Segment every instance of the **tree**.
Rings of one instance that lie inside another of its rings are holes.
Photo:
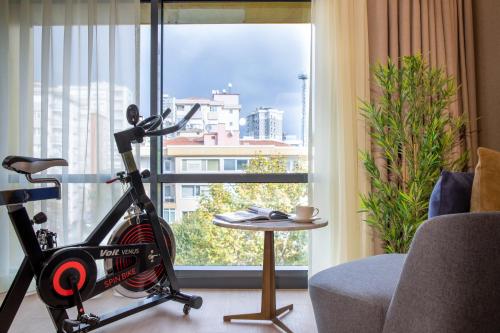
[[[214,214],[244,209],[252,204],[290,212],[306,195],[306,184],[258,184],[240,183],[238,184],[210,184],[208,194],[201,197],[199,207],[196,211],[184,217],[181,222],[173,225],[177,246],[177,253],[176,264],[183,265],[261,265],[263,253],[263,233],[228,229],[214,226],[212,220]],[[276,264],[281,265],[307,265],[307,234],[303,232],[277,232],[275,238],[275,244]],[[281,156],[258,156],[251,160],[245,172],[250,173],[279,173],[286,172],[287,159]],[[303,161],[297,163],[294,171],[299,172],[305,170]]]

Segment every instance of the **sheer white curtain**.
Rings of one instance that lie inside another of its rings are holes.
[[[43,210],[49,218],[47,226],[59,234],[59,243],[65,244],[79,241],[85,236],[112,205],[120,193],[120,186],[102,184],[102,180],[123,168],[115,147],[112,133],[127,126],[124,112],[130,103],[139,104],[140,60],[140,0],[8,0],[0,2],[0,106],[0,159],[11,154],[41,157],[62,157],[68,160],[70,167],[50,169],[48,173],[61,175],[63,183],[63,199],[28,205],[32,212]],[[0,290],[4,290],[18,266],[22,253],[9,223],[5,207],[0,207]],[[0,169],[0,189],[29,186],[24,180],[11,172]]]
[[[359,193],[367,190],[368,185],[360,162],[358,158],[359,150],[370,146],[364,121],[358,112],[359,99],[367,100],[369,96],[369,72],[366,0],[313,0],[313,43],[312,116],[310,129],[311,169],[311,204],[320,208],[321,215],[330,221],[327,229],[312,231],[310,242],[310,273],[313,274],[327,267],[372,254],[373,246],[370,231],[363,222],[359,210]]]

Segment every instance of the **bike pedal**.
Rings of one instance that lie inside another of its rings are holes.
[[[99,324],[100,320],[100,317],[91,313],[89,314],[83,314],[80,318],[80,322],[88,325],[93,326]]]
[[[170,291],[168,287],[157,285],[158,286],[154,286],[154,287],[147,291],[149,295],[147,296],[150,297],[158,295],[164,295],[170,293]]]
[[[67,319],[65,319],[63,325],[63,332],[68,333],[73,332],[75,328],[78,329],[81,324],[81,322],[77,320]]]

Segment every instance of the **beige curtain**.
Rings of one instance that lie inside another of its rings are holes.
[[[121,168],[122,162],[116,149],[112,133],[128,126],[124,111],[130,103],[140,104],[139,88],[140,78],[140,41],[139,0],[85,0],[81,1],[39,0],[0,0],[0,100],[2,104],[0,111],[0,160],[9,155],[22,155],[40,157],[62,157],[68,160],[69,168],[51,168],[50,174],[59,174],[62,181],[62,200],[51,200],[27,204],[30,215],[42,211],[48,215],[48,223],[44,226],[57,233],[59,246],[75,243],[86,237],[122,193],[120,186],[102,184],[102,179],[108,178]],[[0,208],[0,293],[8,288],[23,258],[23,253],[4,206]],[[29,186],[23,178],[0,167],[0,189],[9,189]]]
[[[467,114],[469,119],[466,137],[466,147],[460,147],[461,150],[469,149],[470,155],[470,167],[474,167],[477,159],[475,152],[478,144],[477,137],[477,121],[474,58],[474,51],[472,5],[472,0],[368,0],[368,17],[370,62],[371,66],[380,62],[384,63],[388,57],[396,59],[402,56],[420,53],[432,67],[440,67],[445,69],[448,74],[455,77],[460,88],[456,101],[449,110],[454,114]]]
[[[369,75],[367,14],[366,0],[349,1],[345,0],[314,0],[312,10],[314,50],[313,54],[312,115],[310,130],[311,167],[310,186],[311,203],[320,208],[320,215],[329,220],[329,228],[312,231],[310,243],[310,274],[330,266],[369,255],[373,253],[373,242],[371,233],[359,214],[359,193],[367,190],[367,183],[357,152],[370,146],[365,124],[359,113],[359,99],[369,99]]]

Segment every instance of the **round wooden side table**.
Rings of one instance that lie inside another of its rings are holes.
[[[243,222],[233,223],[215,219],[213,222],[216,226],[228,228],[251,231],[264,231],[263,283],[262,281],[261,312],[255,313],[228,315],[224,316],[224,321],[239,320],[269,320],[284,331],[288,333],[293,333],[278,317],[288,311],[293,310],[293,303],[280,308],[276,308],[275,264],[274,245],[274,231],[294,231],[307,230],[319,228],[326,226],[328,222],[324,220],[319,220],[309,223],[300,223],[289,221]]]

